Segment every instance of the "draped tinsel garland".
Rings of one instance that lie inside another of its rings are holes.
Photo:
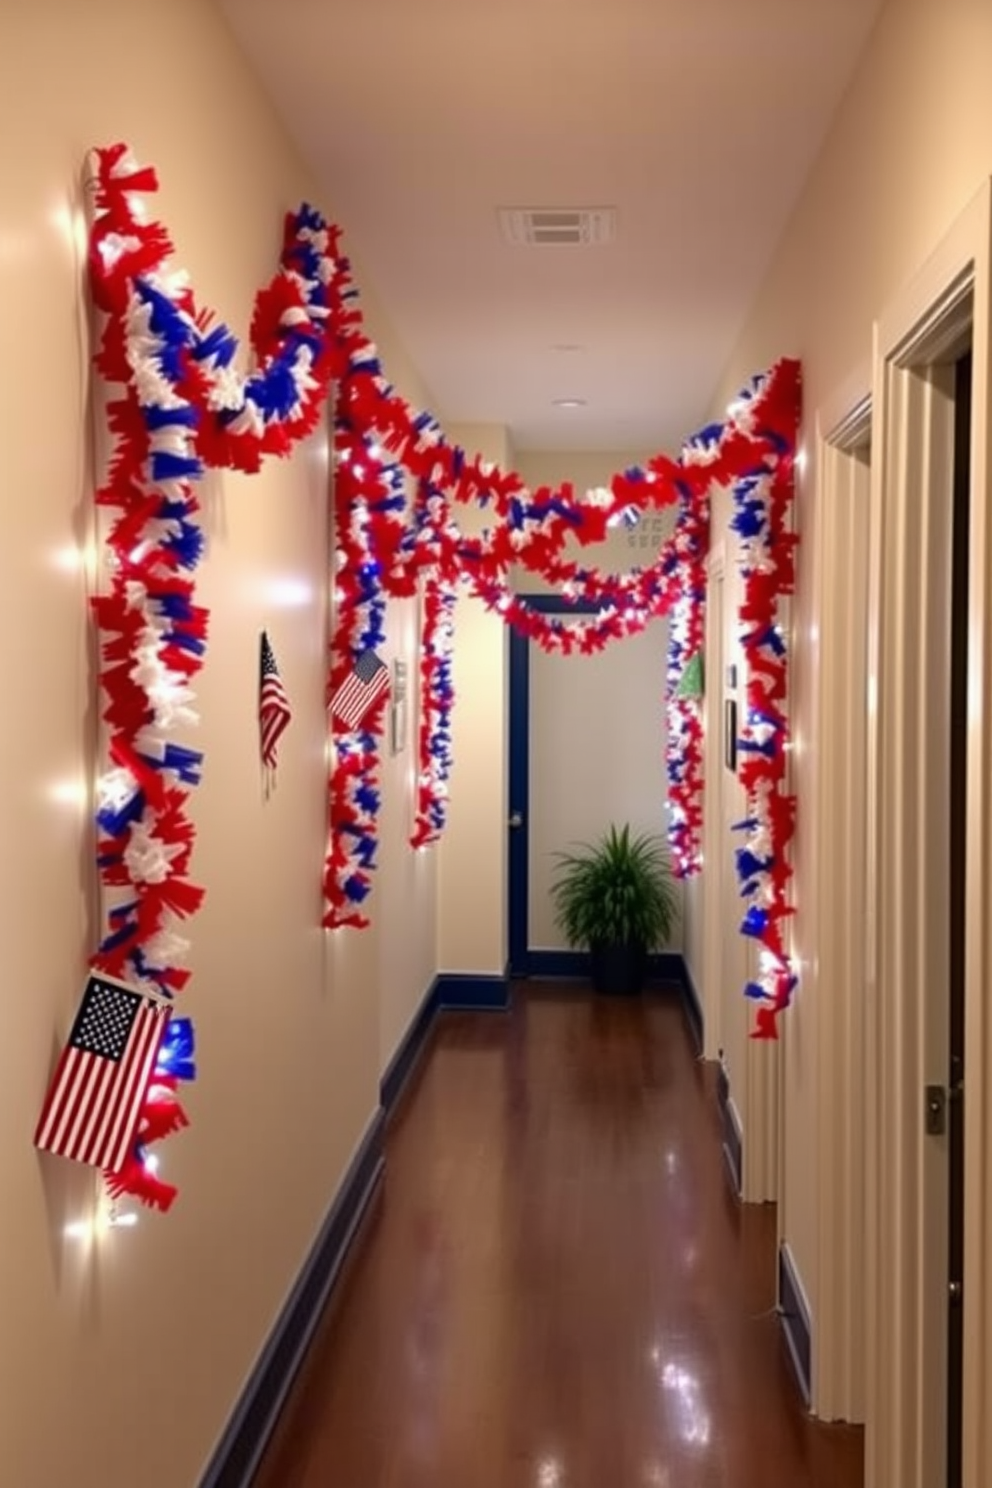
[[[203,664],[209,614],[195,602],[194,571],[204,551],[195,486],[207,464],[256,471],[266,454],[283,455],[317,424],[331,374],[328,284],[335,269],[327,224],[307,207],[287,220],[281,268],[257,298],[250,335],[256,366],[246,378],[233,368],[237,344],[230,331],[199,312],[184,279],[168,267],[172,246],[164,227],[145,218],[142,197],[158,189],[154,170],[139,167],[123,144],[96,152],[90,275],[95,302],[106,318],[95,364],[103,379],[124,389],[106,410],[113,447],[107,479],[96,500],[116,513],[106,537],[108,588],[92,602],[101,640],[101,682],[109,768],[100,781],[97,820],[99,877],[110,894],[107,929],[92,964],[104,972],[173,999],[186,988],[188,943],[178,926],[199,908],[204,891],[188,878],[195,833],[185,803],[201,775],[203,754],[179,741],[197,720],[191,683]],[[150,1145],[188,1124],[175,1089],[195,1076],[193,1024],[189,1018],[171,1017],[139,1122],[135,1145],[122,1172],[104,1175],[112,1197],[130,1194],[165,1210],[176,1191],[157,1176]]]
[[[384,643],[385,596],[378,563],[371,546],[373,511],[387,512],[405,504],[400,467],[373,455],[341,409],[348,380],[346,372],[339,390],[334,442],[336,566],[334,585],[334,624],[328,680],[328,705],[361,654]],[[384,694],[373,706],[359,727],[343,735],[334,732],[330,783],[329,840],[324,872],[325,926],[332,928],[347,925],[362,929],[369,922],[361,906],[370,892],[378,842],[376,823],[381,801],[379,741],[387,700]]]
[[[746,678],[746,710],[738,746],[743,756],[739,774],[747,796],[747,817],[735,827],[745,839],[734,855],[742,895],[749,903],[741,929],[759,944],[758,972],[744,990],[757,1003],[755,1038],[776,1038],[778,1014],[789,1004],[798,979],[787,944],[786,923],[792,912],[789,889],[792,873],[789,850],[795,827],[796,801],[788,786],[787,649],[781,614],[782,600],[794,591],[796,535],[788,528],[788,513],[794,494],[794,438],[785,431],[772,431],[767,457],[752,473],[735,483],[732,527],[739,536],[744,592],[739,617]]]
[[[453,761],[451,719],[454,696],[452,676],[452,656],[457,588],[454,583],[431,577],[426,582],[423,605],[423,624],[420,643],[420,692],[421,702],[418,742],[419,769],[411,845],[420,849],[439,839],[447,821],[448,781]]]
[[[689,440],[676,460],[662,454],[615,475],[608,485],[578,495],[570,484],[537,488],[448,442],[435,418],[412,408],[388,382],[365,330],[348,262],[339,251],[339,232],[307,205],[287,218],[280,269],[257,297],[250,332],[253,369],[237,371],[235,336],[198,309],[184,278],[169,267],[172,247],[165,229],[145,216],[143,197],[157,189],[155,174],[118,145],[98,152],[90,266],[95,301],[106,317],[96,364],[103,378],[123,388],[106,415],[115,448],[99,502],[117,513],[107,537],[109,588],[93,602],[102,644],[101,688],[110,767],[100,783],[98,869],[113,898],[95,967],[173,998],[186,988],[186,943],[177,926],[200,906],[203,891],[188,878],[195,832],[185,807],[204,760],[180,738],[195,721],[191,683],[203,663],[208,613],[196,604],[192,574],[203,552],[195,485],[207,465],[254,471],[316,428],[331,381],[335,382],[335,626],[328,666],[328,699],[362,651],[382,644],[386,597],[422,593],[424,617],[414,845],[425,846],[443,831],[452,749],[451,647],[456,593],[463,588],[548,650],[588,653],[670,615],[667,680],[670,837],[675,872],[685,877],[699,868],[702,824],[702,717],[699,689],[685,686],[702,657],[710,488],[734,487],[745,562],[744,646],[750,675],[742,773],[750,804],[737,864],[750,905],[743,929],[762,942],[762,967],[748,993],[759,1000],[758,1033],[770,1036],[795,984],[784,938],[794,801],[786,790],[786,659],[776,606],[792,585],[792,543],[787,524],[800,391],[797,364],[782,362],[746,389],[727,419]],[[381,700],[359,730],[334,738],[329,787],[330,836],[324,873],[325,925],[363,925],[377,845]],[[147,1146],[186,1123],[175,1089],[195,1074],[191,1021],[173,1017],[147,1099],[132,1160],[108,1185],[166,1208],[175,1192],[153,1174]],[[573,551],[603,542],[612,526],[675,505],[677,523],[651,565],[609,575],[577,562]],[[574,624],[530,610],[512,590],[511,570],[530,572],[595,608]],[[462,534],[456,510],[468,502],[483,506],[492,519],[480,536]]]
[[[577,496],[571,484],[529,490],[520,478],[450,444],[433,416],[413,409],[385,379],[374,344],[366,337],[347,260],[340,261],[334,281],[349,366],[342,402],[353,434],[364,430],[362,462],[368,494],[379,489],[378,463],[384,449],[434,495],[431,512],[369,502],[369,571],[386,593],[411,593],[412,574],[424,570],[459,575],[469,591],[511,625],[549,650],[587,653],[638,631],[658,615],[670,614],[670,644],[666,691],[668,718],[669,837],[674,871],[683,878],[699,871],[702,839],[703,731],[701,696],[683,686],[688,671],[701,671],[711,486],[734,486],[786,459],[788,491],[792,489],[791,457],[798,425],[799,381],[797,364],[785,360],[741,392],[724,424],[709,425],[687,443],[677,461],[662,455],[614,476],[609,485]],[[621,574],[603,574],[564,557],[565,546],[601,542],[614,524],[672,504],[678,508],[675,529],[650,567]],[[597,613],[577,621],[534,612],[511,588],[510,572],[518,566],[562,587],[563,593],[591,602]],[[477,502],[493,513],[492,523],[480,537],[461,534],[454,516],[458,503]],[[327,923],[340,923],[340,904],[349,898],[339,873]],[[354,873],[346,858],[341,869],[364,900],[369,888],[367,872]],[[428,740],[421,739],[420,779],[429,785],[432,777]],[[358,840],[364,862],[374,850],[374,823],[367,821],[368,833]]]

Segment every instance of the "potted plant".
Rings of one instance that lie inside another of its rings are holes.
[[[632,836],[629,823],[619,829],[613,824],[596,844],[581,844],[578,851],[556,853],[557,864],[551,890],[558,924],[571,946],[589,950],[595,990],[618,995],[640,991],[646,974],[648,954],[668,941],[677,919],[679,900],[664,841],[647,834]]]

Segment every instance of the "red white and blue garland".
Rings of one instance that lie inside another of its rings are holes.
[[[191,684],[204,661],[209,614],[195,602],[194,572],[204,551],[195,487],[208,463],[254,472],[267,454],[283,455],[318,422],[331,376],[328,284],[335,268],[327,223],[308,207],[287,220],[281,268],[256,301],[250,336],[256,366],[247,377],[233,367],[238,343],[227,329],[199,312],[184,280],[168,266],[173,247],[163,226],[145,219],[142,198],[157,189],[156,176],[121,145],[96,152],[90,274],[95,302],[106,318],[95,365],[105,380],[124,389],[106,411],[114,446],[108,474],[96,501],[116,513],[106,539],[108,586],[92,603],[101,638],[101,682],[109,764],[98,790],[98,865],[102,883],[111,894],[107,931],[93,960],[93,967],[172,1000],[186,989],[188,941],[179,927],[202,903],[203,890],[188,878],[195,833],[186,799],[201,777],[203,754],[180,741],[197,720]],[[189,1018],[172,1016],[144,1103],[134,1147],[122,1171],[104,1175],[112,1197],[130,1194],[165,1210],[176,1191],[157,1176],[152,1144],[188,1124],[176,1088],[195,1077],[193,1024]]]
[[[794,580],[789,516],[799,404],[798,366],[783,361],[745,391],[726,423],[701,431],[675,460],[663,455],[615,475],[608,485],[579,495],[570,484],[537,488],[449,443],[433,416],[414,410],[387,381],[364,327],[348,261],[340,252],[338,231],[307,205],[287,217],[280,269],[257,297],[251,327],[252,371],[237,371],[235,336],[198,309],[184,278],[170,267],[172,247],[164,227],[147,219],[142,198],[158,189],[155,174],[118,145],[98,152],[90,266],[95,302],[107,317],[96,362],[102,377],[124,389],[107,412],[115,450],[98,500],[116,514],[106,540],[110,587],[93,601],[102,644],[101,688],[110,767],[100,783],[98,859],[101,879],[114,898],[94,967],[173,999],[188,985],[187,942],[179,927],[201,904],[203,891],[188,878],[195,832],[185,804],[203,769],[203,754],[181,741],[196,720],[192,683],[204,660],[208,615],[195,601],[193,574],[203,552],[195,485],[208,465],[254,471],[316,428],[331,382],[335,382],[335,626],[328,666],[328,701],[362,651],[382,644],[388,596],[424,594],[418,777],[412,843],[424,847],[444,830],[452,755],[451,651],[456,597],[461,586],[548,650],[592,652],[668,613],[671,641],[666,679],[670,837],[675,873],[689,877],[701,864],[703,766],[701,704],[680,685],[702,651],[711,486],[733,486],[744,557],[744,646],[749,675],[742,772],[750,806],[737,865],[749,906],[743,929],[762,943],[762,972],[746,990],[759,1002],[757,1036],[771,1036],[795,984],[785,938],[795,801],[786,791],[786,657],[776,607]],[[329,841],[324,873],[325,926],[364,925],[377,847],[379,747],[385,701],[381,698],[358,730],[335,738],[329,785]],[[167,1208],[175,1191],[156,1177],[148,1148],[187,1123],[176,1089],[195,1075],[193,1024],[173,1016],[126,1170],[106,1177],[110,1189]],[[577,562],[573,551],[601,543],[612,526],[675,504],[676,526],[650,566],[608,575]],[[521,568],[596,606],[596,613],[570,625],[529,609],[510,588],[512,569]],[[478,537],[461,533],[456,509],[470,503],[484,506],[492,521]]]
[[[710,489],[715,483],[730,486],[779,461],[783,448],[794,448],[798,416],[798,368],[785,361],[744,392],[726,424],[709,426],[687,444],[677,462],[662,456],[615,476],[609,486],[578,496],[570,485],[530,491],[518,476],[476,459],[449,443],[433,417],[413,409],[384,378],[375,346],[365,337],[347,262],[343,260],[333,281],[348,302],[342,317],[350,367],[339,399],[352,441],[358,439],[368,513],[364,569],[388,593],[411,593],[412,573],[423,571],[459,576],[470,591],[507,622],[549,650],[590,652],[639,630],[657,615],[671,614],[668,679],[670,839],[674,872],[685,877],[697,872],[701,862],[703,757],[701,701],[679,689],[686,668],[702,656]],[[611,525],[673,503],[679,509],[675,530],[652,565],[629,573],[605,575],[566,559],[563,551],[569,540],[582,545],[602,541]],[[559,618],[535,613],[510,588],[509,572],[517,564],[598,607],[592,618],[565,625]],[[415,509],[412,529],[399,501],[376,500],[385,448],[421,483],[428,483],[434,499],[429,522]],[[341,875],[365,898],[370,888],[366,870],[375,823],[366,815],[357,864],[339,856],[339,873],[325,880],[331,924],[354,922]],[[479,502],[493,512],[493,522],[480,537],[462,535],[454,516],[458,503]],[[429,734],[421,740],[420,810],[430,803],[432,756]],[[338,522],[347,522],[348,493],[343,493]]]
[[[418,744],[419,768],[411,845],[419,849],[439,840],[447,821],[448,783],[453,762],[452,731],[452,713],[454,698],[452,663],[457,586],[450,581],[432,577],[426,584],[423,603],[423,624],[420,645],[421,703]]]
[[[367,451],[363,441],[339,410],[334,426],[336,571],[334,581],[334,624],[327,689],[328,706],[362,653],[383,645],[386,601],[379,565],[369,543],[374,510],[393,511],[405,504],[400,469]],[[328,849],[324,866],[325,924],[329,929],[347,925],[363,929],[369,922],[362,906],[371,891],[378,841],[376,825],[381,799],[379,746],[387,700],[384,693],[373,705],[358,728],[343,734],[334,733],[330,785]]]
[[[413,410],[384,379],[375,347],[364,338],[347,262],[341,262],[334,283],[346,288],[349,365],[341,396],[346,460],[361,461],[364,546],[353,562],[373,593],[412,593],[413,575],[422,571],[459,581],[511,625],[549,650],[590,652],[643,628],[654,617],[669,613],[668,718],[669,837],[674,871],[683,878],[698,872],[702,862],[703,726],[701,697],[681,688],[688,668],[701,660],[704,636],[710,490],[714,484],[733,487],[746,596],[741,611],[749,706],[741,741],[741,777],[748,795],[747,844],[736,856],[743,896],[750,901],[741,931],[761,941],[760,974],[745,990],[758,1004],[755,1037],[776,1037],[778,1013],[788,1004],[797,981],[786,949],[785,920],[790,915],[788,848],[794,827],[795,799],[787,792],[784,762],[788,727],[783,705],[787,687],[785,646],[777,623],[779,599],[792,592],[794,535],[789,529],[800,396],[799,365],[785,360],[741,392],[726,424],[709,426],[688,442],[677,462],[662,456],[614,477],[610,485],[577,498],[570,485],[531,492],[522,481],[451,446],[431,416]],[[602,540],[611,525],[677,503],[676,527],[652,566],[609,576],[567,560],[562,553],[569,538],[582,545]],[[350,902],[352,893],[368,896],[375,839],[375,811],[365,812],[351,858],[332,840],[338,862],[325,879],[330,924],[361,922]],[[569,624],[531,610],[510,588],[510,569],[518,564],[599,607],[592,618]],[[436,761],[450,758],[450,683],[443,737],[421,728],[418,821],[443,818],[447,790]],[[385,475],[397,459],[431,494],[430,504],[415,506],[411,521],[394,481],[391,490]],[[495,512],[492,525],[479,537],[463,536],[454,517],[455,504],[470,501],[485,503]],[[346,525],[353,493],[342,488],[337,520]],[[425,695],[431,691],[432,656],[428,649],[422,670]],[[374,747],[361,754],[371,773],[378,767]],[[348,775],[352,797],[362,776]]]
[[[746,405],[753,418],[761,421],[768,438],[766,459],[735,485],[732,527],[739,536],[744,593],[739,616],[747,682],[746,711],[738,745],[743,757],[738,771],[748,799],[747,817],[734,828],[745,836],[734,857],[742,895],[749,903],[741,931],[759,943],[759,972],[744,990],[757,1004],[755,1038],[776,1039],[778,1015],[789,1004],[798,979],[787,945],[786,922],[793,912],[789,893],[792,870],[788,851],[795,829],[796,801],[788,786],[789,721],[786,713],[788,690],[787,649],[780,610],[782,599],[794,592],[796,534],[789,529],[788,514],[794,494],[795,433],[798,421],[798,387],[793,418],[774,425],[759,402],[762,385],[758,380]]]

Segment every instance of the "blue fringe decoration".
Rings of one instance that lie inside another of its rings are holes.
[[[109,837],[117,838],[135,821],[140,820],[145,808],[145,795],[137,785],[134,793],[126,803],[115,811],[110,806],[96,812],[96,821],[101,831]]]
[[[205,549],[205,538],[201,528],[183,520],[180,534],[165,538],[162,546],[175,555],[183,569],[192,570],[199,564]]]
[[[768,927],[768,915],[766,910],[752,905],[748,910],[743,919],[740,928],[742,934],[752,937],[759,938]]]
[[[200,421],[199,411],[192,405],[167,409],[142,405],[142,419],[149,431],[158,431],[166,427],[179,426],[196,429]]]
[[[744,848],[736,850],[735,856],[738,876],[743,880],[749,880],[772,869],[775,861],[774,857],[760,858],[748,849]]]
[[[154,451],[150,458],[151,478],[154,483],[177,480],[192,480],[200,478],[203,473],[202,463],[198,458],[178,456],[164,451]]]
[[[360,904],[366,899],[371,890],[371,885],[357,874],[353,874],[346,879],[343,886],[346,897],[353,903]]]
[[[195,1036],[192,1021],[185,1017],[170,1017],[159,1051],[156,1066],[156,1074],[167,1075],[183,1081],[192,1081],[196,1079],[195,1050]]]
[[[221,323],[204,336],[198,337],[192,349],[193,356],[200,361],[211,359],[217,367],[228,367],[237,353],[237,338]]]

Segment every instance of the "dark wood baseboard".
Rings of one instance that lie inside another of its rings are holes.
[[[380,1109],[371,1122],[317,1236],[206,1469],[199,1488],[249,1488],[272,1431],[362,1219],[380,1183],[384,1167],[383,1146],[384,1116]]]
[[[792,1254],[786,1243],[779,1246],[778,1276],[779,1318],[798,1385],[808,1409],[811,1401],[811,1325],[802,1287]]]
[[[721,1124],[723,1152],[729,1177],[735,1196],[739,1198],[742,1192],[742,1137],[731,1100],[729,1082],[724,1065],[721,1061],[717,1069],[717,1090]]]

